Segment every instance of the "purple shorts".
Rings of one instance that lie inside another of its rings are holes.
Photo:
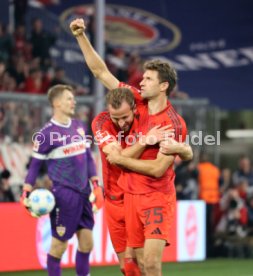
[[[94,225],[94,220],[91,203],[89,201],[89,195],[80,194],[76,191],[64,186],[57,186],[52,189],[56,201],[56,205],[54,209],[50,215],[51,224],[52,236],[62,241],[68,240],[72,237],[74,233],[81,229],[88,229],[92,230]]]

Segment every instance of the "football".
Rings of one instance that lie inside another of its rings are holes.
[[[39,189],[33,190],[29,196],[29,201],[30,209],[36,214],[40,216],[43,215],[50,213],[53,209],[55,205],[55,199],[53,194],[48,189],[41,188]]]

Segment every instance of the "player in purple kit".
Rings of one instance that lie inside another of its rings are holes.
[[[78,240],[78,249],[76,255],[76,272],[78,276],[85,276],[89,275],[89,255],[93,246],[92,231],[94,223],[92,208],[101,208],[102,196],[102,190],[98,183],[98,179],[94,161],[91,155],[89,145],[86,141],[85,136],[86,131],[83,122],[70,118],[74,115],[76,102],[73,94],[73,90],[70,86],[64,85],[54,85],[48,92],[48,99],[53,108],[53,117],[35,136],[32,159],[22,192],[21,201],[28,209],[33,216],[38,216],[29,209],[29,201],[28,197],[36,181],[40,167],[45,161],[47,166],[48,175],[52,182],[52,191],[55,197],[56,205],[50,216],[52,233],[52,241],[47,260],[48,276],[61,276],[60,260],[67,247],[67,242],[76,232]],[[97,197],[92,205],[89,199],[91,193],[90,180],[93,185],[93,190]]]

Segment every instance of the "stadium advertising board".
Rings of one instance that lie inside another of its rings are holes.
[[[50,245],[51,239],[50,224],[49,217],[45,216],[37,220],[29,216],[24,209],[19,203],[2,203],[0,206],[0,219],[2,222],[0,229],[0,242],[1,246],[0,255],[0,271],[13,271],[42,269],[46,267],[46,256]],[[177,218],[174,225],[171,230],[171,245],[164,250],[163,262],[174,261],[202,260],[205,259],[205,205],[202,201],[177,202]],[[90,261],[92,265],[112,265],[117,263],[117,258],[112,246],[107,229],[103,211],[101,211],[95,216],[94,241],[94,249],[91,254]],[[69,242],[68,247],[62,259],[62,267],[73,267],[75,260],[75,254],[77,247],[77,241],[75,236]]]

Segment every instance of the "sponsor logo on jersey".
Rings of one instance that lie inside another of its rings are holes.
[[[70,157],[79,155],[85,153],[88,146],[86,146],[86,143],[83,139],[82,141],[73,143],[63,146],[58,147],[53,150],[46,156],[44,158],[46,157],[46,159],[56,159]],[[42,157],[39,157],[39,159],[42,159]]]
[[[86,148],[86,147],[85,143],[82,143],[78,144],[64,148],[63,151],[65,155],[67,155],[75,153],[79,151],[85,150]]]

